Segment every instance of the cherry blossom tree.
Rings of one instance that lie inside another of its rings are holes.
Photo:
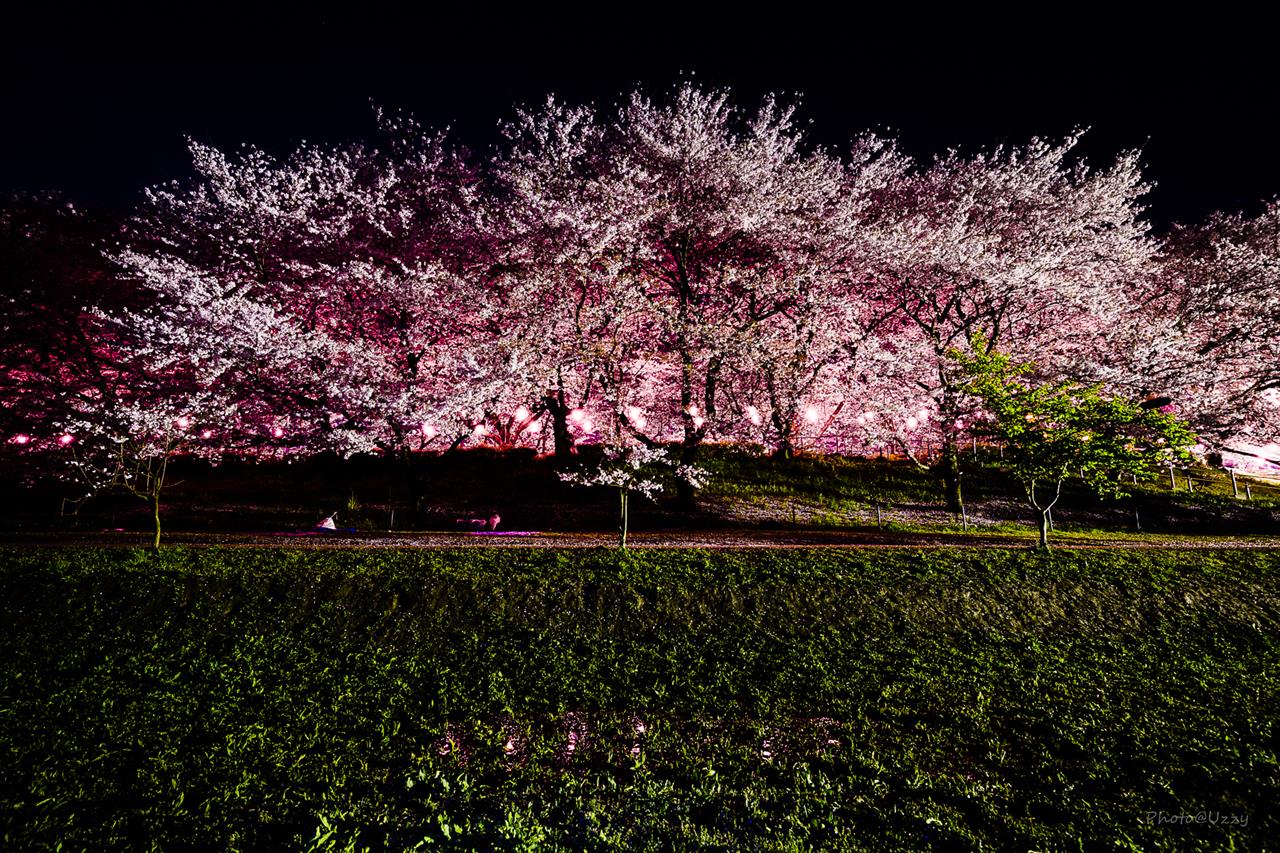
[[[493,185],[479,207],[479,224],[500,255],[491,284],[502,307],[502,337],[521,369],[516,380],[534,413],[549,413],[556,457],[564,462],[573,450],[576,432],[583,434],[584,412],[590,403],[604,426],[613,414],[602,411],[601,377],[614,376],[642,335],[627,290],[619,285],[615,242],[617,226],[603,180],[609,169],[606,132],[592,108],[567,106],[549,98],[542,108],[517,110],[515,119],[503,125],[504,144],[492,168]]]
[[[1143,303],[1133,351],[1142,363],[1134,372],[1145,381],[1140,391],[1169,399],[1172,406],[1193,422],[1204,439],[1221,448],[1240,441],[1269,441],[1280,433],[1280,202],[1272,200],[1257,217],[1216,214],[1200,225],[1176,226],[1164,240],[1160,272]]]
[[[132,315],[128,321],[150,349],[201,362],[208,378],[238,390],[236,430],[243,439],[265,448],[305,451],[334,450],[344,455],[422,446],[433,441],[465,442],[482,418],[486,403],[502,385],[503,354],[484,344],[494,316],[480,281],[461,273],[456,247],[440,237],[457,224],[449,219],[460,166],[437,137],[408,142],[395,159],[358,147],[328,149],[305,145],[282,162],[252,148],[234,159],[201,145],[192,145],[197,176],[190,186],[154,189],[116,260],[164,306],[163,311]]]
[[[585,486],[604,486],[618,489],[620,504],[620,548],[626,548],[629,525],[629,506],[631,493],[638,493],[652,500],[660,496],[668,485],[684,483],[696,489],[705,484],[706,472],[696,466],[682,464],[673,459],[668,449],[649,446],[634,440],[619,437],[603,445],[601,458],[594,464],[578,471],[562,472],[559,476],[562,481]]]
[[[736,415],[755,429],[744,430],[761,436],[782,456],[790,453],[802,428],[821,433],[851,401],[844,399],[845,377],[862,365],[885,315],[875,300],[871,285],[872,273],[887,261],[876,230],[870,227],[882,196],[903,178],[909,163],[889,143],[870,135],[855,142],[839,188],[806,224],[795,223],[790,236],[779,235],[773,266],[763,272],[781,298],[780,310],[760,323],[731,369],[735,378],[725,387]]]
[[[99,245],[111,237],[118,223],[79,208],[57,196],[12,197],[0,211],[0,307],[0,427],[4,448],[32,464],[24,466],[32,477],[47,466],[45,450],[60,450],[61,425],[78,403],[109,395],[118,383],[117,349],[87,305],[125,306],[138,297],[131,287],[119,278],[101,256]]]
[[[1145,191],[1136,154],[1125,154],[1101,171],[1070,161],[1079,136],[1055,144],[1037,138],[1026,145],[967,157],[953,150],[917,172],[886,197],[881,210],[882,246],[894,246],[876,278],[880,302],[892,317],[882,326],[900,357],[873,380],[900,389],[912,389],[926,400],[930,437],[942,448],[940,470],[945,482],[949,508],[960,512],[959,440],[976,411],[960,389],[960,375],[947,353],[979,333],[987,344],[1036,361],[1040,369],[1057,376],[1072,375],[1082,359],[1105,348],[1107,331],[1132,312],[1131,281],[1145,274],[1154,251],[1138,200]],[[915,407],[920,401],[899,391],[897,396],[909,405],[890,410],[887,417],[915,431],[924,426]]]

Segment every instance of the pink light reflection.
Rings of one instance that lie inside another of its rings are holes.
[[[23,445],[27,444],[31,440],[29,436],[25,434],[19,434],[14,436],[12,440],[15,444]]]
[[[58,440],[59,444],[63,446],[67,446],[71,444],[74,440],[73,436],[69,434],[63,434]]]

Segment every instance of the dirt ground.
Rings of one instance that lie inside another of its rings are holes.
[[[175,533],[165,536],[165,545],[253,547],[351,548],[617,548],[618,534],[610,532],[503,531],[497,534],[454,532],[319,534],[275,533]],[[1024,535],[783,530],[686,530],[630,532],[628,548],[911,548],[934,547],[984,548],[1030,548],[1036,543],[1033,530]],[[1080,536],[1061,534],[1052,541],[1060,548],[1265,549],[1280,548],[1280,536]],[[129,532],[37,532],[0,534],[0,545],[141,547],[151,544],[149,535]]]

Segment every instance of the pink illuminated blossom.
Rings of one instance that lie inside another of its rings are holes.
[[[74,441],[74,437],[70,434],[63,434],[58,440],[60,445],[65,446],[70,445]]]
[[[18,434],[12,439],[15,444],[24,445],[30,442],[30,438],[28,435],[22,434]]]
[[[278,426],[272,429],[272,433],[273,437],[278,438],[282,438],[284,435],[284,429]]]
[[[753,404],[746,407],[746,416],[749,422],[756,426],[761,426],[763,421],[759,411]]]

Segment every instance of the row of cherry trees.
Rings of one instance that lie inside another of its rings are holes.
[[[904,155],[891,140],[864,135],[840,153],[807,146],[792,111],[769,99],[748,115],[725,93],[685,85],[661,103],[636,93],[612,111],[555,102],[516,112],[492,155],[478,158],[405,117],[379,115],[380,146],[306,144],[282,159],[250,147],[232,155],[192,142],[194,178],[153,189],[123,227],[92,232],[83,213],[9,207],[3,225],[17,283],[5,319],[0,388],[11,450],[55,449],[74,461],[86,482],[147,487],[170,454],[406,453],[473,444],[546,446],[564,457],[581,441],[673,448],[679,464],[691,464],[707,441],[751,442],[782,452],[830,447],[936,453],[953,505],[959,501],[958,452],[980,417],[950,352],[975,339],[1037,365],[1047,378],[1101,383],[1132,398],[1168,397],[1211,447],[1245,434],[1276,435],[1280,381],[1280,204],[1255,217],[1219,215],[1156,238],[1143,217],[1144,181],[1135,152],[1093,169],[1074,155],[1079,136],[920,161]]]

